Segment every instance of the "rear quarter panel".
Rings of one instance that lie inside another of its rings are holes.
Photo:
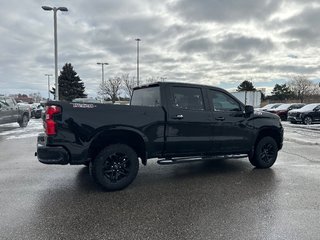
[[[62,113],[55,116],[55,120],[57,123],[57,135],[53,137],[48,138],[48,145],[60,145],[66,147],[70,152],[72,161],[76,162],[81,161],[86,158],[88,149],[92,141],[101,133],[105,131],[116,130],[126,130],[135,132],[143,138],[146,144],[147,151],[156,153],[160,153],[163,149],[164,139],[165,115],[164,110],[160,107],[147,107],[123,105],[70,103],[58,102],[56,103],[52,102],[48,104],[61,105]]]

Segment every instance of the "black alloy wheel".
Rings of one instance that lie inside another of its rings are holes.
[[[122,179],[128,177],[130,172],[130,166],[131,164],[129,160],[128,162],[128,156],[124,153],[120,152],[116,152],[113,154],[108,156],[105,160],[103,168],[104,175],[110,182],[115,183],[116,183]]]
[[[122,144],[115,144],[107,147],[101,151],[92,163],[90,167],[92,175],[95,181],[107,191],[119,190],[124,188],[130,184],[135,178],[137,174],[139,167],[139,163],[137,155],[135,151],[130,147],[126,145]]]
[[[278,152],[278,148],[277,144],[273,138],[268,136],[269,137],[264,137],[260,140],[256,146],[254,153],[252,157],[249,156],[249,159],[252,165],[257,167],[258,168],[268,168],[272,166],[275,162],[277,157]]]

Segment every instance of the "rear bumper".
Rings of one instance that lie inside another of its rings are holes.
[[[38,135],[37,144],[37,151],[35,154],[40,162],[46,164],[60,164],[64,165],[69,163],[69,155],[65,148],[64,148],[60,146],[47,146],[46,143],[46,135],[44,134],[40,134]]]

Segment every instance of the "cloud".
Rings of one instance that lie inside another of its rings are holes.
[[[58,67],[59,71],[66,62],[70,62],[85,84],[87,92],[95,96],[101,79],[101,67],[95,63],[102,61],[110,63],[105,69],[105,78],[111,77],[125,72],[135,76],[136,68],[136,37],[141,38],[140,47],[140,76],[142,80],[151,76],[156,77],[166,76],[167,80],[212,84],[232,84],[237,85],[250,76],[254,76],[256,82],[271,82],[275,79],[282,79],[289,74],[297,74],[302,73],[312,77],[318,76],[319,72],[318,63],[320,35],[318,24],[320,20],[318,1],[250,0],[239,1],[235,0],[205,0],[201,1],[181,0],[101,1],[93,2],[82,0],[73,2],[58,0],[53,2],[48,0],[31,0],[27,2],[15,0],[3,2],[0,9],[1,18],[0,27],[0,94],[24,90],[40,91],[43,96],[47,96],[46,73],[54,74],[53,19],[53,12],[43,11],[41,5],[68,7],[69,12],[58,12]],[[293,58],[287,55],[298,56],[298,58]]]
[[[262,21],[268,19],[279,7],[282,1],[276,0],[246,0],[242,1],[234,0],[227,0],[223,1],[219,0],[204,0],[200,1],[188,0],[178,0],[172,7],[173,10],[176,11],[184,18],[191,21],[206,22],[210,22],[229,23],[243,21],[253,20],[257,20]]]
[[[259,53],[271,51],[274,47],[274,45],[270,39],[264,39],[253,37],[249,37],[241,35],[235,34],[229,34],[224,36],[222,40],[219,41],[218,45],[222,48],[228,50],[239,50],[245,52],[259,52]]]
[[[303,7],[299,13],[281,21],[276,20],[270,24],[274,25],[278,25],[280,29],[281,34],[284,38],[289,39],[288,44],[289,47],[295,46],[298,47],[311,46],[319,42],[320,38],[320,30],[318,24],[320,21],[320,6],[311,6]]]

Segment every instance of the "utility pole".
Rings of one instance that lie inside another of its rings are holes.
[[[54,76],[51,74],[46,74],[44,75],[48,77],[48,100],[50,100],[50,76]]]
[[[97,64],[102,66],[102,84],[104,84],[104,65],[110,65],[107,63],[101,62],[97,62]]]
[[[46,11],[53,11],[54,13],[54,49],[55,67],[55,100],[59,100],[59,93],[58,74],[58,69],[57,64],[58,64],[57,41],[57,11],[67,11],[69,10],[65,7],[57,7],[59,8],[54,7],[42,6],[42,9]]]
[[[139,86],[139,42],[142,40],[138,38],[134,40],[137,41],[137,86]]]

